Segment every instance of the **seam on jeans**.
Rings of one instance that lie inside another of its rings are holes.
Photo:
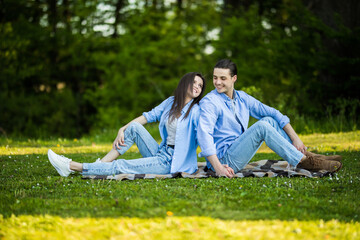
[[[165,166],[167,166],[161,163],[150,163],[146,164],[133,166],[129,166],[126,168],[132,169],[136,169],[144,167],[152,167],[161,165]]]
[[[148,151],[149,152],[151,152],[152,156],[155,156],[158,151],[154,154],[153,155],[152,151],[150,151],[150,148],[148,146],[146,142],[147,141],[142,141],[144,142],[146,147]],[[140,136],[140,134],[136,132],[134,133],[138,136]],[[150,136],[152,137],[151,134]],[[158,149],[159,151],[159,146]]]

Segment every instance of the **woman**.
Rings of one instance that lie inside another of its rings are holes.
[[[67,177],[71,172],[78,171],[85,175],[111,175],[123,173],[138,174],[165,174],[179,172],[186,172],[192,174],[197,170],[197,157],[196,150],[198,145],[196,137],[196,131],[199,115],[199,102],[203,94],[205,87],[205,81],[202,75],[198,73],[192,72],[184,75],[176,88],[174,96],[171,96],[149,112],[145,112],[140,116],[121,128],[113,144],[113,149],[100,161],[93,163],[80,163],[56,154],[50,148],[48,152],[48,159],[61,176]],[[159,121],[159,128],[162,141],[160,145],[156,142],[143,126],[145,123]],[[119,155],[123,155],[131,146],[135,142],[143,158],[131,160],[117,159]]]

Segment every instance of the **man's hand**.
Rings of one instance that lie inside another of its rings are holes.
[[[300,139],[293,128],[292,127],[290,123],[289,123],[285,125],[283,129],[289,137],[291,139],[293,146],[295,146],[296,149],[303,153],[307,150],[307,148]]]
[[[229,178],[232,178],[234,175],[234,170],[232,168],[225,164],[223,164],[222,167],[221,167],[217,170],[216,171],[216,175],[219,176],[225,176]]]
[[[113,143],[113,148],[114,150],[119,149],[121,149],[120,146],[126,146],[124,140],[124,130],[121,128],[120,128],[117,136]]]
[[[213,167],[215,171],[217,176],[225,176],[229,178],[232,178],[234,174],[234,170],[226,164],[221,164],[217,156],[215,154],[213,155],[207,156],[207,160],[210,162]]]
[[[306,153],[304,152],[308,149],[307,148],[299,138],[298,138],[293,141],[293,145],[294,145],[296,149],[303,153]]]

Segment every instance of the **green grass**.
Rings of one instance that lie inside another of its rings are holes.
[[[359,152],[342,152],[345,159],[345,165],[341,172],[335,176],[317,179],[295,178],[261,178],[225,179],[227,178],[146,180],[125,181],[83,180],[78,174],[67,178],[59,177],[56,172],[48,162],[46,155],[31,155],[1,156],[1,181],[0,212],[5,216],[27,214],[33,215],[44,214],[56,215],[64,217],[117,217],[121,216],[146,218],[151,217],[164,217],[167,211],[171,211],[177,216],[206,216],[224,219],[274,219],[289,220],[338,219],[344,221],[359,220],[360,214],[360,209],[358,204],[360,183],[359,178]],[[68,154],[69,157],[83,161],[92,160],[101,154],[76,154]],[[264,153],[256,155],[256,159],[270,158],[274,159],[277,155]],[[135,158],[138,154],[128,154]]]
[[[305,143],[311,145],[312,149],[325,154],[341,154],[344,158],[344,166],[340,172],[330,177],[314,179],[304,178],[257,178],[229,179],[223,178],[146,180],[124,181],[83,180],[79,174],[64,178],[60,177],[47,160],[46,150],[51,147],[56,151],[80,162],[91,162],[102,156],[109,150],[111,143],[93,145],[91,140],[61,140],[39,141],[35,140],[17,141],[1,139],[0,156],[0,213],[3,217],[0,222],[0,236],[10,236],[6,226],[16,227],[16,221],[20,221],[22,216],[33,217],[30,221],[40,221],[41,216],[58,217],[64,221],[70,217],[84,222],[90,219],[116,218],[147,219],[153,221],[166,221],[168,211],[186,222],[190,216],[197,216],[204,221],[209,218],[215,221],[251,222],[254,227],[258,221],[267,220],[270,225],[275,222],[290,223],[295,220],[301,225],[307,223],[316,225],[324,219],[328,224],[334,218],[342,224],[359,225],[360,213],[359,201],[360,197],[360,161],[359,131],[355,132],[301,136]],[[279,157],[264,147],[255,155],[254,160],[265,159],[279,159]],[[134,146],[124,157],[129,159],[141,157]],[[355,233],[360,234],[358,229]]]

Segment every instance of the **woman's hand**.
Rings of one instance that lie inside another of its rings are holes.
[[[294,145],[296,149],[303,153],[305,153],[307,149],[307,148],[299,138],[298,138],[294,140],[292,144]]]
[[[114,150],[119,149],[121,149],[120,146],[126,146],[124,140],[124,129],[122,128],[120,128],[118,132],[118,134],[113,143],[113,148]]]

